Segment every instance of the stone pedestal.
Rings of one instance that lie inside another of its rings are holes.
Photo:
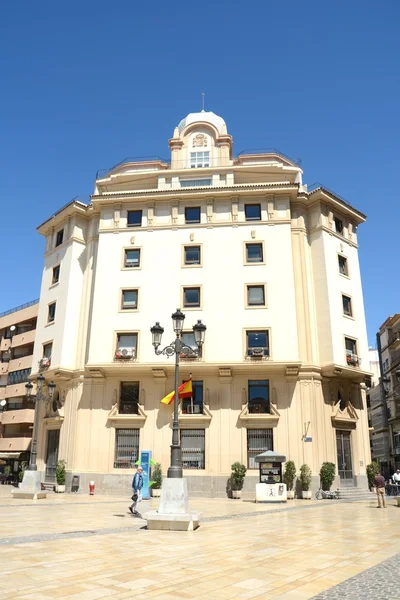
[[[22,499],[42,499],[46,498],[46,492],[41,490],[41,482],[42,476],[39,471],[33,471],[25,470],[23,480],[20,487],[13,490],[13,498]]]
[[[185,478],[179,479],[164,479],[162,485],[160,503],[158,511],[151,511],[143,515],[143,518],[147,520],[147,529],[152,530],[189,531],[199,528],[200,513],[189,511],[187,482]]]

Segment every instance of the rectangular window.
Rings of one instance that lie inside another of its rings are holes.
[[[52,274],[52,285],[58,283],[60,274],[60,265],[56,265],[58,266],[53,267]]]
[[[136,289],[134,290],[122,290],[122,303],[121,308],[124,310],[137,310],[138,306],[138,290]]]
[[[262,243],[246,243],[246,263],[262,263],[264,259],[263,258],[263,247]]]
[[[197,357],[201,357],[202,353],[202,346],[198,347],[195,341],[195,336],[193,331],[189,331],[187,332],[183,332],[182,335],[182,340],[185,345],[188,346],[197,352]],[[184,352],[181,353],[181,358],[184,358],[188,356],[186,356]],[[197,358],[195,357],[188,357],[189,358]]]
[[[254,460],[256,456],[268,450],[273,450],[273,429],[247,429],[247,447],[248,469],[258,469],[258,465]]]
[[[203,152],[191,152],[190,155],[190,168],[209,167],[210,165],[210,153],[209,151],[205,151]]]
[[[131,210],[133,211],[128,211],[127,216],[127,223],[128,227],[141,227],[142,223],[142,210]]]
[[[186,308],[193,308],[200,307],[200,287],[184,287],[183,290],[183,306]]]
[[[132,359],[136,358],[137,345],[138,333],[122,333],[117,335],[117,346],[115,354],[115,359]]]
[[[182,465],[184,469],[205,469],[205,429],[180,429],[181,437]]]
[[[261,220],[261,205],[259,204],[246,204],[245,207],[245,220],[248,221]]]
[[[139,382],[121,382],[120,393],[119,414],[139,414],[138,406],[139,400]]]
[[[51,359],[52,353],[52,342],[51,342],[43,345],[43,358],[46,358]]]
[[[140,249],[125,249],[124,254],[124,267],[129,268],[136,268],[140,267],[140,259],[141,253]]]
[[[114,468],[129,468],[133,469],[137,466],[135,464],[139,457],[139,429],[116,429],[116,448]]]
[[[211,177],[206,179],[190,179],[180,180],[180,185],[182,188],[187,187],[205,187],[210,186],[212,185],[212,181]]]
[[[265,306],[265,285],[247,285],[247,302],[248,306]]]
[[[357,351],[357,344],[356,340],[349,338],[345,337],[346,359],[347,364],[348,364],[352,366],[359,366],[360,362],[361,362],[358,356]]]
[[[343,313],[344,315],[352,317],[352,303],[351,298],[344,295],[342,295]]]
[[[269,384],[269,380],[248,380],[248,407],[249,413],[254,414],[270,414]]]
[[[347,258],[343,256],[339,255],[338,254],[338,259],[339,273],[343,275],[348,276],[348,271]]]
[[[55,246],[57,247],[61,245],[63,243],[64,229],[62,229],[58,231],[56,235],[56,241]]]
[[[185,210],[185,223],[188,224],[193,224],[200,223],[200,207],[186,207]]]
[[[203,414],[203,381],[192,381],[192,385],[193,391],[191,398],[182,398],[182,414]]]
[[[185,246],[184,249],[184,264],[187,265],[200,265],[201,263],[201,250],[200,246]]]
[[[335,231],[340,234],[344,233],[343,232],[343,221],[340,219],[335,217],[334,220],[335,227]]]
[[[269,356],[269,330],[259,330],[257,331],[246,331],[247,351],[247,356]]]
[[[56,306],[56,302],[52,302],[54,303],[49,304],[48,309],[48,318],[47,322],[50,323],[54,322],[55,318]]]

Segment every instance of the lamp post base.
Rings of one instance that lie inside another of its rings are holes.
[[[46,498],[46,492],[42,491],[41,486],[42,475],[39,471],[25,470],[23,480],[19,488],[14,490],[13,491],[13,498],[26,499],[42,499]]]
[[[187,482],[186,478],[169,478],[164,480],[162,484],[160,504],[158,511],[151,511],[143,515],[143,518],[147,520],[147,529],[152,530],[189,531],[199,528],[201,514],[197,512],[190,512],[189,508]]]

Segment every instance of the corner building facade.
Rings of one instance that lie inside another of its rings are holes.
[[[154,355],[149,328],[158,320],[165,329],[163,346],[173,340],[171,314],[179,306],[185,314],[184,342],[194,346],[192,327],[199,318],[208,327],[200,359],[181,359],[180,381],[193,377],[193,397],[180,401],[180,425],[184,472],[192,495],[224,496],[232,462],[240,461],[249,467],[245,485],[249,491],[258,478],[253,456],[269,448],[283,453],[299,467],[305,462],[312,468],[314,488],[322,462],[333,461],[338,469],[337,485],[366,486],[366,466],[370,458],[365,388],[368,348],[358,255],[357,228],[366,216],[323,187],[309,191],[302,181],[302,169],[288,158],[275,152],[232,156],[232,139],[222,118],[211,112],[191,113],[176,127],[170,140],[171,160],[128,160],[99,176],[89,206],[73,201],[40,226],[39,231],[47,239],[33,364],[57,384],[57,402],[40,407],[38,463],[45,480],[51,483],[55,459],[66,459],[68,476],[79,475],[83,490],[92,478],[101,489],[129,488],[138,451],[148,449],[166,472],[170,456],[172,408],[159,403],[174,387],[174,359]]]

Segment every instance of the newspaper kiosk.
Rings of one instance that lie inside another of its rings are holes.
[[[256,486],[256,502],[287,502],[287,486],[283,483],[282,474],[282,463],[286,462],[286,457],[278,453],[269,450],[255,457],[255,461],[259,466],[259,482]]]

